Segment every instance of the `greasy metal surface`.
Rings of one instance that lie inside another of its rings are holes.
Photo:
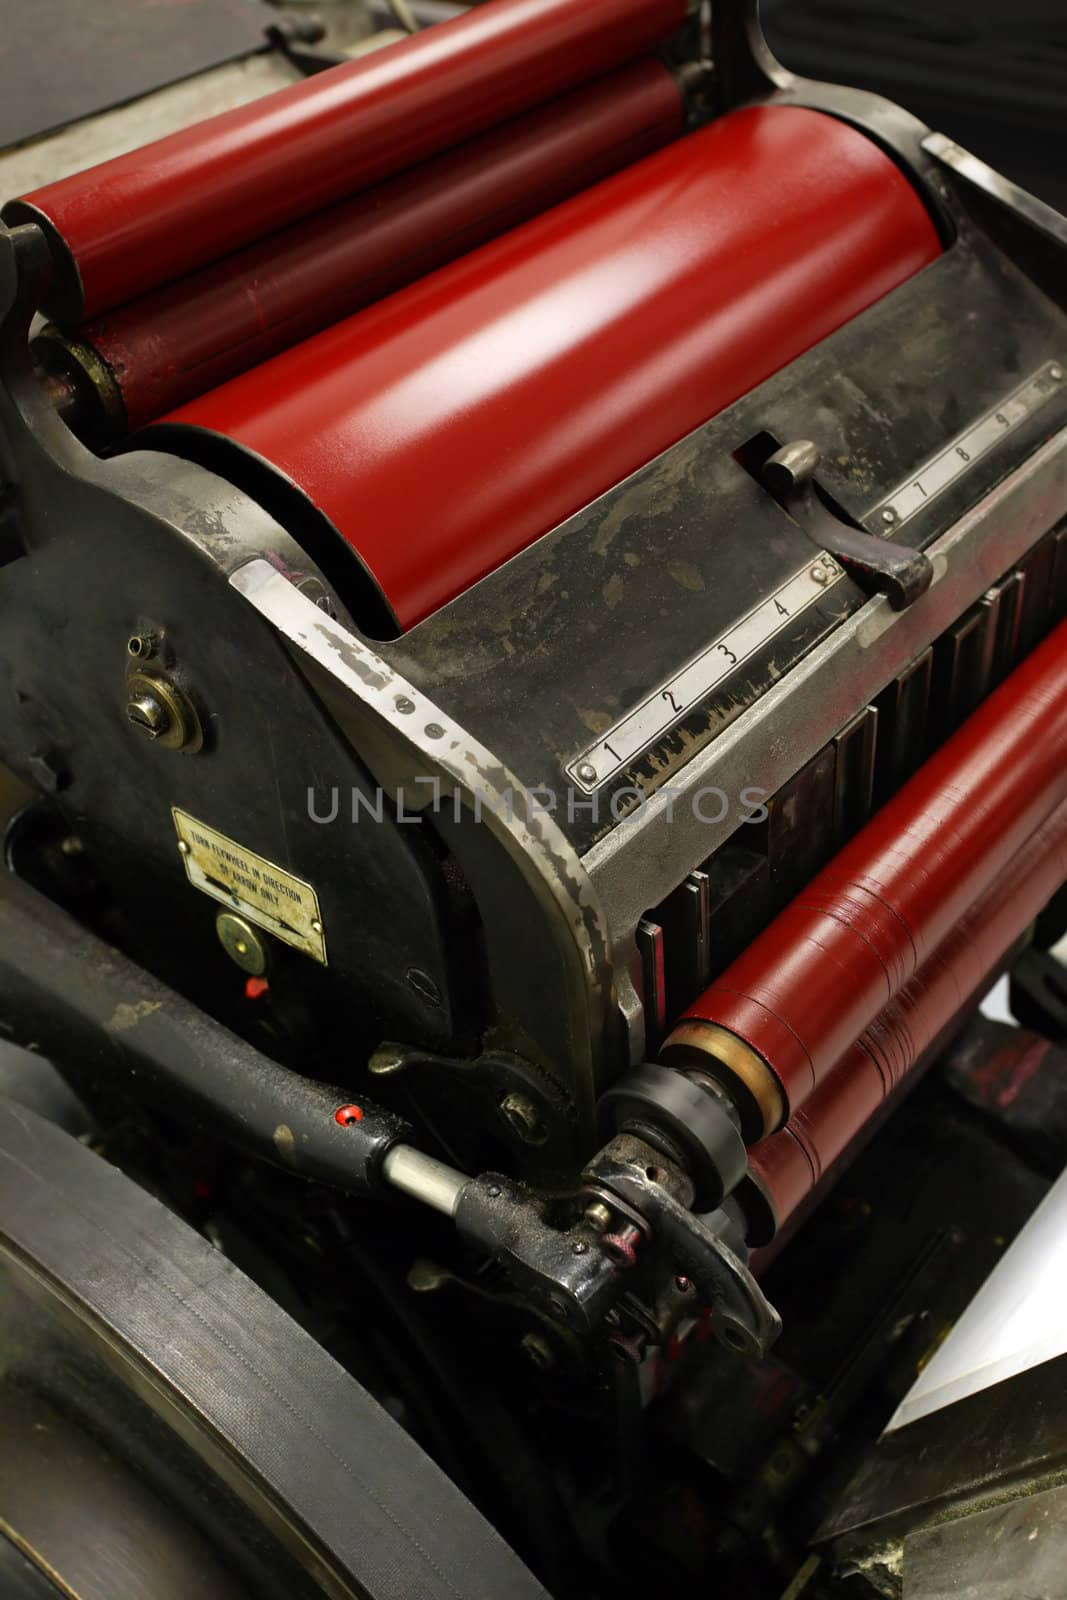
[[[147,454],[101,462],[76,444],[18,363],[25,360],[25,336],[12,326],[0,402],[0,475],[12,486],[21,534],[33,555],[0,567],[0,697],[7,709],[0,727],[4,761],[39,786],[44,768],[52,773],[58,798],[88,855],[105,864],[110,888],[122,901],[141,960],[216,1004],[227,984],[231,1007],[240,999],[239,983],[214,935],[214,905],[188,885],[171,816],[175,805],[317,888],[330,942],[329,973],[273,942],[271,989],[315,1008],[319,1026],[353,1028],[355,1018],[370,1034],[447,1047],[472,1020],[469,1005],[457,1010],[456,977],[470,996],[470,973],[461,976],[444,934],[463,913],[462,889],[444,879],[441,855],[422,831],[386,815],[361,827],[352,823],[353,793],[375,805],[375,788],[364,766],[319,707],[271,634],[224,582],[230,569],[263,554],[297,582],[315,582],[317,596],[330,601],[311,561],[277,524],[233,489],[195,467]],[[205,751],[188,757],[152,746],[125,718],[124,679],[130,636],[155,631],[175,662],[171,674],[198,707],[207,735]],[[306,793],[316,774],[346,797],[333,826],[311,820]],[[342,881],[335,870],[340,848],[352,874]],[[431,980],[417,989],[406,978],[413,967]]]
[[[1063,1575],[1067,1567],[1067,1488],[1061,1485],[1040,1492],[1022,1493],[1018,1499],[973,1512],[969,1517],[914,1532],[904,1543],[904,1565],[907,1575],[906,1600],[1019,1600],[1019,1596],[1054,1597],[1063,1587]]]
[[[1033,833],[1067,798],[1067,623],[1062,623],[872,820],[686,1012],[738,1035],[770,1065],[794,1115],[885,1007],[910,981]],[[879,1069],[891,1085],[897,1073],[879,1046]]]
[[[435,792],[444,802],[435,806],[435,826],[444,832],[449,811],[455,816],[455,832],[445,834],[469,874],[477,868],[466,852],[478,852],[478,838],[489,840],[503,853],[488,869],[502,886],[514,875],[513,897],[523,888],[551,936],[544,944],[557,963],[555,989],[542,1020],[560,1012],[565,1032],[552,1068],[565,1076],[583,1122],[591,1116],[593,1095],[602,1078],[613,988],[606,924],[583,867],[559,828],[492,752],[477,742],[428,696],[404,679],[360,639],[315,607],[266,561],[252,561],[231,576],[231,584],[291,647],[326,705],[348,731],[383,786],[413,809],[429,805]],[[539,985],[535,967],[527,964],[527,982],[536,1001]],[[485,956],[490,965],[502,955],[490,933]],[[515,898],[512,913],[523,903]]]
[[[272,463],[297,484],[364,558],[404,627],[415,624],[933,261],[940,245],[923,205],[901,173],[869,140],[835,120],[792,107],[740,110],[671,146],[460,262],[181,409],[165,421],[220,433]],[[204,458],[209,441],[190,439],[175,447]]]
[[[887,1100],[925,1059],[944,1031],[980,997],[1008,951],[1067,878],[1067,806],[1063,806],[1040,828],[966,912],[933,955],[867,1029],[801,1109],[795,1110],[785,1128],[751,1152],[750,1167],[772,1204],[779,1228],[785,1224],[836,1160],[840,1159]],[[847,990],[847,979],[841,978],[842,994]]]
[[[331,69],[253,105],[232,111],[97,168],[33,192],[2,213],[7,221],[42,215],[61,244],[59,259],[65,264],[47,306],[59,320],[92,316],[376,181],[648,50],[682,25],[683,0],[494,0],[482,7],[354,62]]]
[[[158,0],[100,0],[88,8],[79,0],[42,0],[11,12],[5,32],[2,60],[3,93],[0,97],[0,150],[39,138],[50,130],[149,94],[165,85],[266,48],[266,28],[278,18],[265,0],[184,0],[180,6],[158,4]]]
[[[682,130],[682,100],[674,79],[658,61],[648,59],[630,65],[410,171],[319,213],[87,324],[78,335],[109,367],[122,399],[116,434],[142,425],[421,276],[659,147]]]
[[[581,852],[601,841],[596,866],[616,847],[630,857],[608,897],[623,896],[629,928],[742,823],[746,785],[774,791],[1067,510],[1058,454],[1050,449],[1016,485],[1011,472],[1067,421],[1067,389],[1005,438],[908,524],[908,542],[923,548],[956,524],[933,587],[909,613],[891,621],[877,604],[867,607],[872,640],[890,626],[906,657],[891,664],[888,639],[869,649],[853,633],[847,662],[786,716],[769,709],[791,694],[798,661],[864,602],[847,580],[721,685],[662,740],[600,792],[598,806],[566,807],[564,772],[596,738],[650,696],[799,570],[813,553],[806,537],[733,455],[763,431],[779,439],[814,437],[823,455],[820,477],[837,502],[861,523],[939,447],[987,412],[1067,344],[1067,320],[986,242],[971,234],[930,267],[717,417],[381,652],[415,682],[428,686],[481,741],[500,751],[525,783],[559,790],[556,819]],[[728,814],[715,824],[692,817],[692,791],[718,784],[729,797]],[[737,718],[769,698],[768,716],[739,747],[726,738]],[[973,523],[960,520],[1004,479],[1012,486]],[[635,810],[629,787],[639,789],[647,802]],[[665,788],[678,786],[674,807]]]
[[[976,1509],[1015,1502],[1062,1483],[1067,1460],[1067,1361],[1061,1357],[967,1398],[904,1429],[886,1434],[864,1459],[845,1491],[838,1496],[815,1540],[828,1564],[843,1571],[876,1569],[879,1552],[898,1550],[903,1540],[917,1529],[948,1525]],[[1008,1588],[1012,1599],[1028,1590]]]

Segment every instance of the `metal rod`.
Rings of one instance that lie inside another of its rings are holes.
[[[449,1217],[455,1217],[463,1190],[471,1180],[467,1175],[410,1146],[401,1144],[392,1147],[385,1157],[382,1167],[382,1177],[392,1186]]]

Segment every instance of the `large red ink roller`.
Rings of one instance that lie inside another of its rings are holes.
[[[155,442],[227,471],[218,436],[271,465],[358,552],[402,628],[410,627],[799,356],[933,260],[940,251],[938,235],[919,196],[893,162],[859,131],[814,110],[771,105],[732,112],[432,275],[176,411]]]

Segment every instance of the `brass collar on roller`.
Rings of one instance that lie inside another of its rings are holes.
[[[730,1075],[740,1082],[756,1104],[763,1124],[759,1137],[767,1137],[784,1123],[787,1109],[783,1093],[776,1077],[759,1054],[735,1034],[720,1026],[697,1018],[687,1018],[672,1030],[662,1053],[665,1057],[676,1047],[694,1050],[710,1060],[708,1070],[721,1080],[725,1077],[728,1088]]]

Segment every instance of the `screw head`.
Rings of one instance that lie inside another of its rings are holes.
[[[895,524],[898,519],[896,511],[892,508],[886,508],[882,513],[882,522],[887,526],[891,526]]]
[[[577,768],[577,776],[583,783],[590,784],[595,783],[597,776],[597,770],[593,764],[588,762],[583,762]]]
[[[821,586],[825,586],[830,580],[830,575],[824,567],[820,564],[816,564],[809,570],[809,575],[813,581]]]
[[[140,671],[132,674],[127,681],[127,716],[130,723],[162,747],[173,750],[192,750],[200,748],[202,738],[196,713],[186,696],[169,678]]]
[[[575,1240],[572,1244],[571,1249],[573,1254],[577,1256],[582,1256],[588,1253],[589,1246],[587,1242],[583,1240]]]
[[[1050,370],[1050,376],[1052,380],[1058,382],[1063,381],[1064,377],[1064,370],[1060,365],[1055,365]]]
[[[137,727],[153,740],[163,737],[168,731],[171,725],[171,719],[167,708],[157,695],[148,690],[142,690],[132,695],[127,706],[127,717],[131,724]]]

